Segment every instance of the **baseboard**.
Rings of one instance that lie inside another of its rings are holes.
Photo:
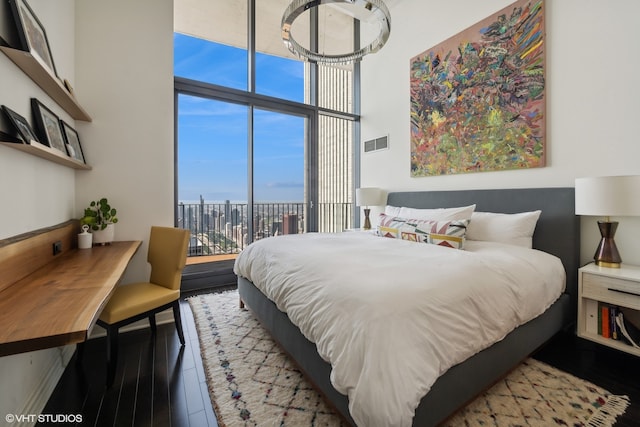
[[[49,359],[49,365],[43,369],[45,373],[38,387],[36,387],[26,401],[22,410],[16,414],[41,414],[54,390],[63,374],[65,369],[74,353],[76,347],[71,345],[57,348],[58,353],[57,357],[53,356]],[[37,420],[33,420],[30,422],[16,422],[12,425],[23,427],[30,427],[35,425]]]

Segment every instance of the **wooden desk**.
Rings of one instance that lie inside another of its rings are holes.
[[[140,241],[116,242],[106,246],[97,246],[90,249],[72,249],[55,257],[49,262],[7,287],[0,291],[0,356],[26,352],[77,343],[85,340],[104,306],[109,299],[131,259],[141,245]]]

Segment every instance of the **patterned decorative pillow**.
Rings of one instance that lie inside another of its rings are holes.
[[[467,226],[470,220],[449,220],[445,221],[427,220],[409,219],[391,216],[381,213],[379,217],[378,235],[385,237],[402,239],[416,242],[432,244],[459,249],[463,249],[464,245]]]
[[[389,205],[385,206],[384,214],[395,217],[408,218],[419,220],[445,221],[446,220],[459,220],[470,219],[477,205],[473,204],[468,206],[449,208],[419,208],[397,207]]]

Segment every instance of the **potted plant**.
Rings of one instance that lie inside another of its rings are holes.
[[[118,222],[117,214],[117,210],[109,205],[107,198],[102,198],[97,201],[91,201],[89,207],[85,208],[83,218],[81,218],[80,222],[89,226],[93,235],[93,244],[104,244],[112,242],[114,238],[114,224]]]

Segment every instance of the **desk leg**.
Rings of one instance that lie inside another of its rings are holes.
[[[81,367],[84,353],[84,349],[85,343],[84,341],[82,342],[77,343],[76,348],[76,365],[77,367]]]
[[[148,318],[151,330],[153,335],[155,336],[157,332],[157,328],[156,324],[155,313],[151,313]]]

